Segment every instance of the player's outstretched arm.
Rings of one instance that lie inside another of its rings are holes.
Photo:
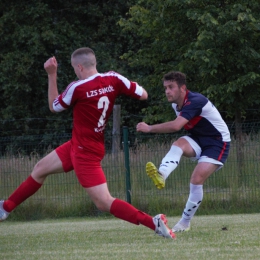
[[[188,120],[180,116],[178,116],[175,120],[159,124],[151,125],[146,124],[145,122],[141,122],[137,124],[136,129],[138,132],[151,133],[169,133],[176,132],[182,129],[183,126],[188,123]]]

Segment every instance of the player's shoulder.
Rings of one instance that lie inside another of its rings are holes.
[[[108,71],[100,74],[102,75],[100,76],[122,76],[122,75],[115,71],[110,70],[112,71]]]
[[[191,101],[196,102],[200,102],[207,103],[209,101],[207,97],[200,93],[196,92],[189,91],[188,94],[188,100]]]
[[[82,80],[78,80],[70,82],[67,86],[66,91],[73,90],[78,86],[82,84]]]
[[[122,82],[126,85],[129,85],[130,80],[126,78],[126,77],[122,75],[117,72],[113,71],[110,71],[106,72],[100,75],[106,80],[109,80],[114,82],[115,84],[116,82],[121,84]]]
[[[77,80],[70,82],[68,86],[71,86],[76,84],[80,84],[81,82],[81,80]]]

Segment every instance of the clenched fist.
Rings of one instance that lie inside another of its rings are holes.
[[[55,57],[52,57],[48,59],[44,64],[44,68],[46,71],[48,75],[57,73],[57,68],[58,66],[57,61]]]
[[[137,132],[141,132],[148,133],[151,131],[151,126],[149,125],[144,122],[141,122],[137,124],[136,128]]]

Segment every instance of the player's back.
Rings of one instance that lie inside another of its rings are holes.
[[[85,149],[90,149],[94,151],[102,149],[102,147],[104,140],[104,130],[108,119],[111,114],[115,100],[119,93],[118,84],[114,82],[113,78],[109,77],[103,77],[100,75],[96,75],[93,79],[80,81],[77,82],[73,95],[71,105],[73,105],[73,144],[81,146]]]
[[[110,72],[102,74],[98,73],[87,79],[75,82],[68,86],[69,89],[66,94],[72,97],[70,103],[73,107],[73,128],[72,139],[73,145],[80,146],[92,153],[104,153],[104,131],[107,121],[113,110],[113,106],[118,95],[125,94],[136,98],[140,97],[136,93],[137,84],[128,80],[119,74],[114,72]]]

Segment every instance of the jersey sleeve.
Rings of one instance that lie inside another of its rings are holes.
[[[130,96],[133,98],[138,99],[142,96],[143,92],[143,88],[136,82],[131,81],[118,73],[111,71],[110,74],[114,76],[119,89],[119,93],[125,95]]]
[[[74,91],[77,84],[77,82],[71,82],[67,87],[53,102],[53,108],[55,112],[61,112],[69,108],[71,104]]]
[[[184,105],[179,115],[190,121],[192,119],[200,115],[204,106],[208,103],[208,99],[201,95],[195,97],[193,97],[188,100]]]
[[[192,105],[190,104],[184,107],[183,108],[179,115],[180,116],[184,117],[185,119],[190,120],[195,117],[199,115],[201,113],[202,109],[203,105],[202,107],[199,103],[197,103]]]

